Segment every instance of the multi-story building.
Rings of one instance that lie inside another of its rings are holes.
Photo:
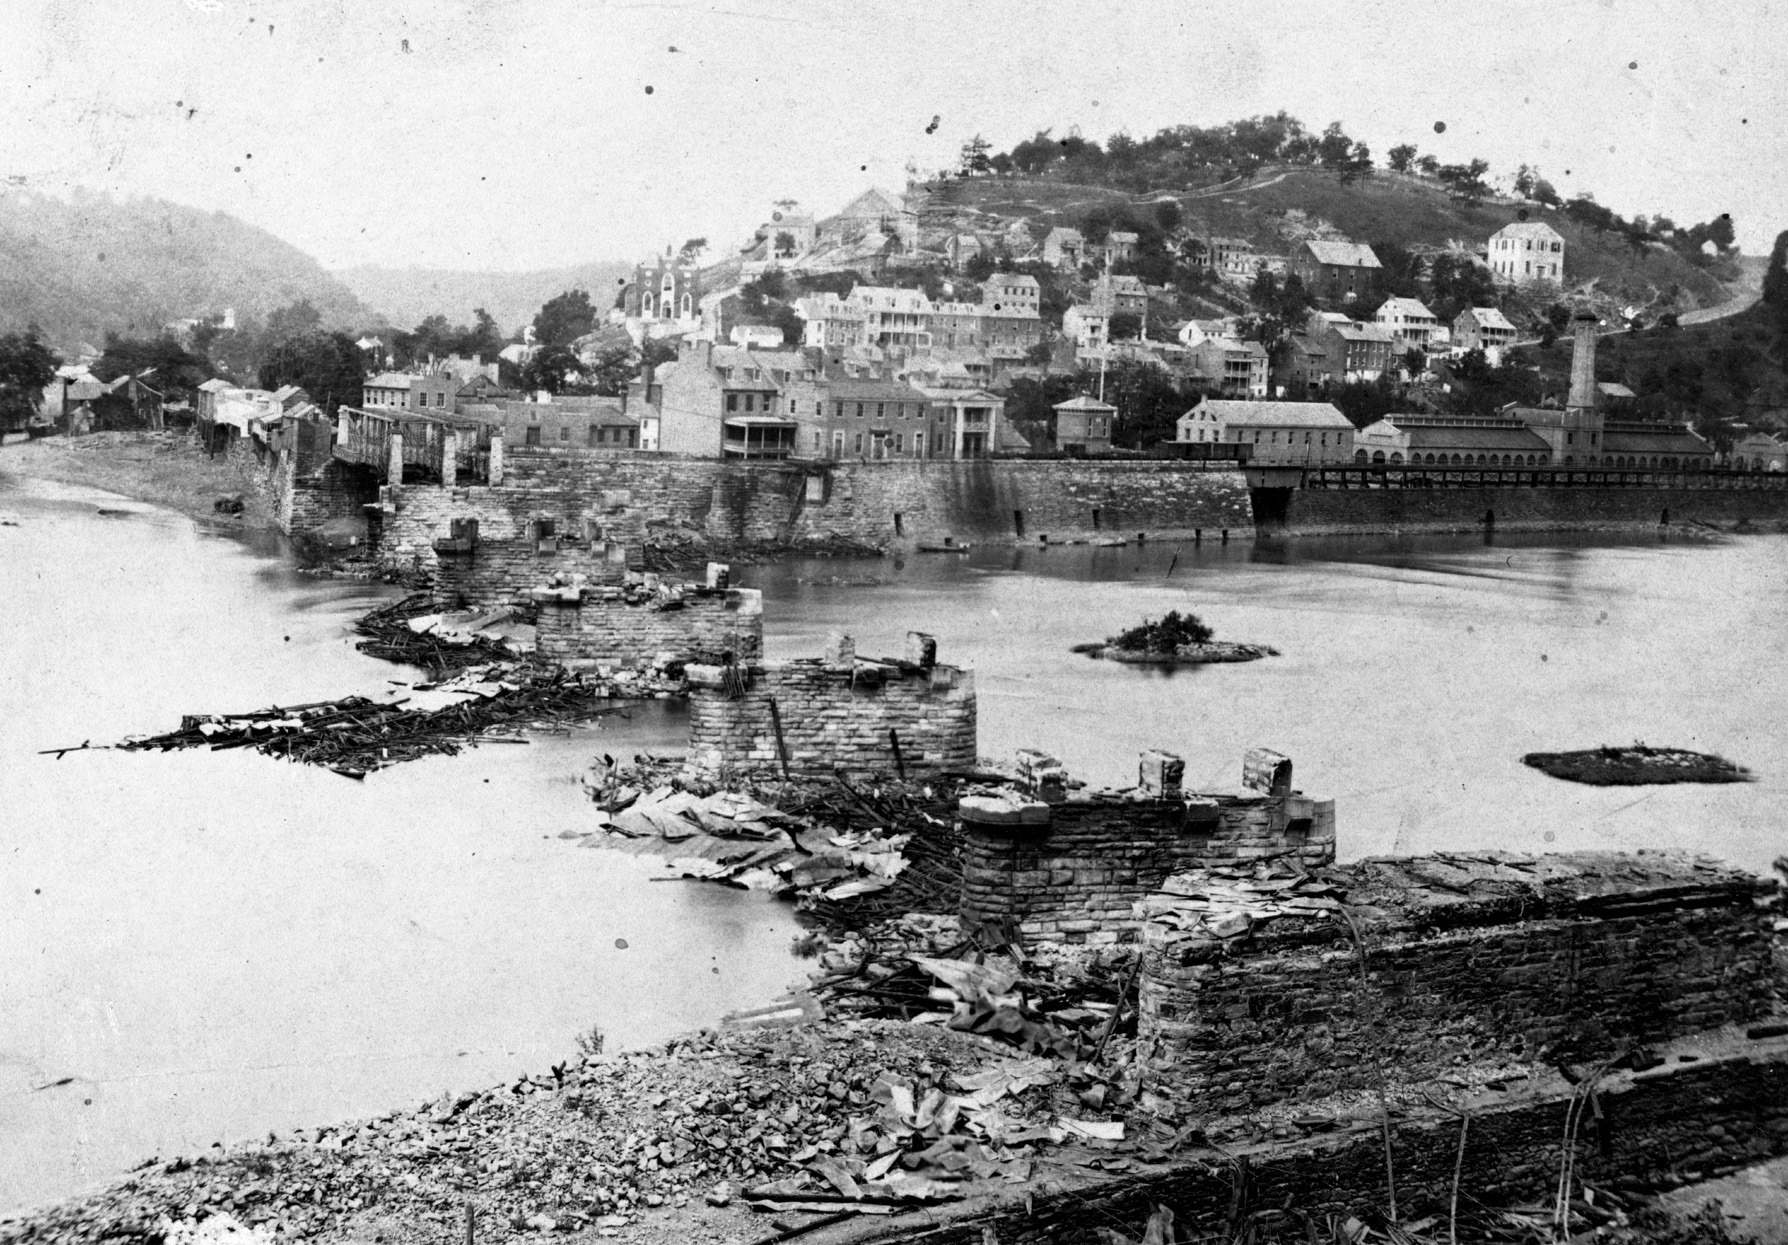
[[[1353,461],[1355,428],[1335,406],[1325,402],[1239,401],[1206,398],[1176,421],[1176,441],[1195,442],[1214,432],[1212,440],[1249,445],[1249,462],[1268,465],[1338,465]]]
[[[673,328],[677,331],[690,331],[699,324],[703,291],[698,270],[693,264],[679,261],[667,250],[666,254],[636,266],[634,277],[623,293],[623,312],[628,319],[640,321],[648,334],[657,335]]]
[[[1074,304],[1064,314],[1062,329],[1063,337],[1073,343],[1077,357],[1097,357],[1103,353],[1109,341],[1109,315],[1092,304]]]
[[[1541,281],[1563,284],[1565,270],[1564,239],[1557,231],[1542,222],[1518,221],[1505,226],[1490,236],[1485,259],[1494,275],[1507,282],[1520,285]]]
[[[1148,297],[1146,285],[1135,275],[1114,275],[1106,272],[1095,282],[1091,297],[1093,305],[1103,310],[1107,315],[1122,314],[1132,314],[1140,317],[1146,314]]]
[[[1015,316],[1040,316],[1041,287],[1036,278],[1027,274],[1004,273],[996,272],[983,283],[981,304],[995,314]]]
[[[1417,299],[1402,297],[1391,297],[1381,304],[1374,318],[1376,324],[1389,331],[1400,349],[1417,349],[1427,353],[1439,323],[1437,317]]]
[[[850,299],[862,308],[864,316],[862,344],[872,345],[894,353],[913,353],[928,350],[931,345],[929,324],[932,310],[931,302],[921,290],[892,287],[858,286],[851,291]]]
[[[1368,245],[1353,242],[1305,240],[1293,251],[1287,263],[1290,273],[1299,277],[1306,290],[1317,297],[1334,302],[1350,301],[1376,289],[1382,274],[1382,264]]]
[[[1194,374],[1204,389],[1226,398],[1267,398],[1269,382],[1269,357],[1259,342],[1227,338],[1208,338],[1190,349],[1190,362]]]
[[[447,413],[453,409],[460,383],[453,375],[442,373],[427,375],[388,372],[375,375],[363,382],[361,406],[375,414],[394,409]]]
[[[830,293],[797,299],[794,310],[805,320],[803,343],[805,347],[826,350],[837,350],[859,344],[863,339],[866,317],[863,307],[854,301]]]
[[[1053,427],[1056,449],[1070,453],[1104,453],[1111,449],[1112,427],[1118,408],[1086,395],[1081,395],[1053,406],[1054,416]]]
[[[1396,342],[1388,331],[1377,325],[1357,322],[1338,312],[1312,312],[1306,324],[1306,335],[1316,341],[1324,353],[1325,383],[1337,387],[1347,383],[1376,381],[1389,369]]]
[[[1453,322],[1453,346],[1464,351],[1478,349],[1487,353],[1513,344],[1517,337],[1517,329],[1499,309],[1487,307],[1468,307],[1460,312]]]

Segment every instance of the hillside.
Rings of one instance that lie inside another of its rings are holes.
[[[36,321],[54,346],[70,352],[82,342],[101,346],[108,331],[130,334],[153,333],[170,320],[218,314],[232,307],[239,317],[263,318],[275,308],[307,298],[330,327],[355,328],[375,318],[350,290],[306,254],[265,231],[229,216],[155,199],[120,200],[78,191],[71,202],[15,187],[0,188],[0,332],[12,331]]]
[[[997,229],[1000,223],[1023,217],[1039,237],[1055,225],[1077,226],[1094,207],[1130,207],[1139,217],[1167,198],[1181,205],[1184,228],[1199,234],[1245,238],[1264,254],[1284,255],[1304,237],[1341,236],[1368,243],[1386,241],[1417,250],[1481,247],[1492,232],[1517,219],[1518,203],[1489,199],[1472,206],[1456,200],[1435,180],[1380,170],[1346,185],[1332,172],[1303,165],[1265,166],[1249,177],[1204,190],[1128,192],[1099,186],[1077,185],[1044,177],[994,176],[933,182],[924,187],[927,203],[921,214],[921,245],[938,247],[951,232]],[[1544,220],[1566,238],[1567,291],[1577,291],[1593,282],[1595,291],[1617,301],[1642,305],[1674,301],[1684,308],[1719,303],[1727,294],[1716,277],[1660,244],[1636,253],[1617,233],[1600,234],[1569,219],[1561,210],[1532,209],[1530,217]]]
[[[492,272],[365,266],[338,270],[334,274],[354,295],[398,326],[412,327],[430,315],[443,314],[454,324],[471,322],[474,309],[483,306],[507,335],[532,319],[546,301],[571,288],[585,289],[598,309],[606,312],[619,288],[619,281],[632,276],[633,264],[600,261],[568,267],[521,272]]]

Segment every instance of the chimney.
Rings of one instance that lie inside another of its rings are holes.
[[[1566,405],[1568,410],[1593,410],[1596,404],[1595,360],[1597,319],[1592,315],[1586,313],[1578,316],[1572,322],[1574,340],[1570,391]]]

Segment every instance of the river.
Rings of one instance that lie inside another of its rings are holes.
[[[39,749],[168,728],[183,714],[373,692],[407,673],[356,653],[346,624],[388,591],[296,575],[277,541],[222,537],[174,515],[86,490],[1,478],[0,570],[14,614],[0,703],[0,1211],[67,1195],[147,1158],[381,1110],[547,1068],[594,1024],[616,1045],[644,1044],[774,996],[798,976],[790,911],[762,897],[688,883],[650,884],[651,863],[553,838],[587,811],[575,778],[591,753],[679,744],[682,715],[657,704],[588,732],[397,766],[361,782],[243,752],[37,754]],[[1541,537],[1380,539],[1219,546],[1057,547],[741,568],[740,580],[765,589],[768,656],[812,655],[840,627],[868,654],[900,652],[909,628],[937,635],[942,659],[975,669],[984,755],[1041,746],[1092,782],[1129,782],[1143,747],[1179,751],[1191,786],[1234,786],[1244,747],[1266,744],[1294,757],[1300,788],[1337,801],[1342,856],[1450,848],[1696,847],[1761,870],[1780,851],[1788,733],[1788,538],[1625,543]],[[1757,769],[1760,781],[1740,786],[1602,790],[1557,782],[1518,764],[1522,752],[1639,739],[1716,751]],[[1195,610],[1227,638],[1275,645],[1281,658],[1166,674],[1066,652],[1168,609]]]

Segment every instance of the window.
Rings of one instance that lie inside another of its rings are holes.
[[[855,436],[855,443],[854,448],[856,453],[860,455],[863,449],[863,434],[859,431]]]
[[[568,424],[560,427],[560,438],[561,442],[568,442],[570,438],[570,429]]]
[[[726,395],[726,409],[730,412],[738,411],[738,395],[734,393],[730,393]]]
[[[596,425],[589,425],[587,432],[587,442],[589,446],[597,446],[602,440],[602,429]]]
[[[855,404],[855,417],[862,418],[865,412],[865,404],[860,402]]]
[[[905,437],[903,433],[895,435],[895,449],[896,453],[900,453],[904,452],[905,444]]]
[[[844,417],[844,402],[839,402],[835,404],[836,406],[836,417],[840,418]]]
[[[524,444],[528,446],[537,446],[541,444],[541,428],[537,425],[530,425],[525,429]]]
[[[755,409],[756,394],[747,393],[745,396],[745,408],[746,412],[753,412]]]
[[[925,452],[927,438],[925,432],[917,432],[914,437],[914,457],[923,457]]]

